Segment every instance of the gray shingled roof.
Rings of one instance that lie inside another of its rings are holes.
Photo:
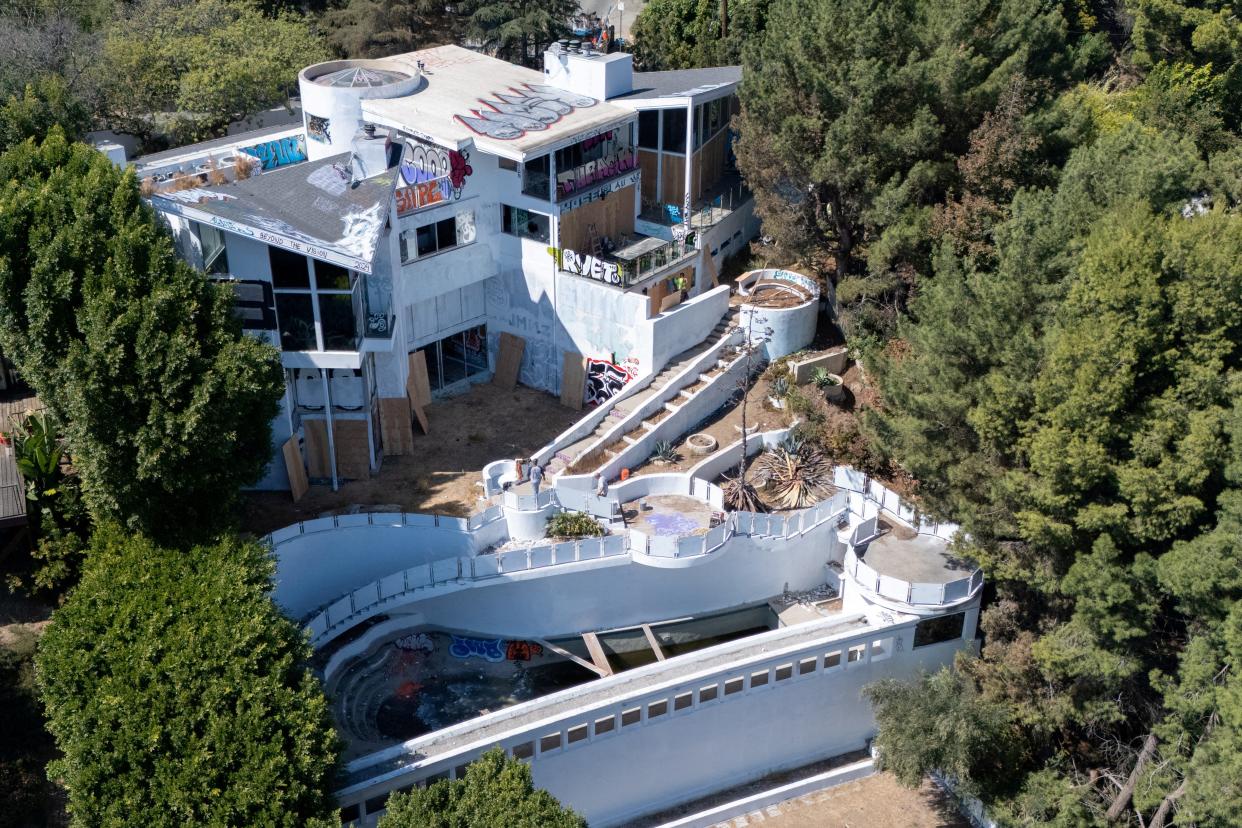
[[[364,180],[351,189],[346,168],[350,154],[345,153],[317,161],[301,163],[229,183],[155,195],[151,198],[157,208],[177,212],[178,205],[185,205],[248,228],[274,233],[306,244],[320,246],[349,257],[371,261],[386,219],[396,181],[396,167]]]
[[[740,82],[742,77],[742,66],[737,66],[718,67],[654,72],[634,72],[633,77],[633,91],[617,98],[642,99],[668,97],[688,97],[711,88]]]

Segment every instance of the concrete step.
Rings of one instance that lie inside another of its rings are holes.
[[[680,406],[674,405],[670,402],[664,402],[663,408],[671,413],[674,413],[679,410]]]
[[[694,392],[688,391],[687,389],[683,389],[678,392],[678,398],[683,398],[687,400],[694,398]]]
[[[636,444],[638,441],[638,439],[632,437],[628,434],[622,436],[622,440],[626,442],[627,444],[632,445]]]

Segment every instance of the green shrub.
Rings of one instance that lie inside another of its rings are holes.
[[[547,537],[566,538],[574,538],[602,536],[605,532],[598,522],[589,515],[581,512],[560,512],[550,517],[545,528]]]

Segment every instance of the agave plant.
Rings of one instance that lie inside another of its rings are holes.
[[[668,463],[674,463],[680,460],[681,456],[677,451],[674,443],[670,441],[657,441],[653,448],[653,455],[656,460],[662,461]]]
[[[779,376],[770,382],[770,392],[772,396],[778,399],[782,399],[788,395],[790,390],[790,384],[787,376]]]
[[[804,446],[797,452],[790,452],[782,445],[768,451],[759,459],[758,467],[767,480],[765,490],[770,493],[773,502],[778,508],[799,509],[812,505],[831,493],[832,466],[820,451]]]
[[[726,506],[733,511],[761,512],[766,510],[762,501],[755,487],[748,482],[744,482],[738,477],[725,476],[723,482],[723,499]]]

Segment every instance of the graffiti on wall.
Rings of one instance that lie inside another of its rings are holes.
[[[624,387],[637,373],[637,361],[631,359],[619,366],[605,359],[587,358],[585,403],[595,405],[602,404],[621,391]]]
[[[449,649],[449,653],[456,658],[465,659],[473,657],[478,657],[490,662],[500,662],[505,660],[504,639],[482,639],[451,634],[452,642]]]
[[[435,649],[434,643],[429,635],[425,633],[413,633],[396,640],[393,644],[399,649],[409,652],[421,652],[427,654],[431,654]]]
[[[307,160],[304,135],[297,135],[241,148],[241,152],[253,156],[261,161],[263,170],[268,170],[300,162]]]
[[[557,186],[558,198],[569,195],[594,183],[617,176],[637,168],[637,155],[630,147],[621,145],[618,131],[610,130],[583,140],[579,145],[583,153],[597,146],[604,145],[600,158],[586,162],[574,168],[559,172],[557,176]]]
[[[405,186],[396,190],[398,215],[402,216],[425,207],[460,198],[466,182],[473,170],[469,162],[469,153],[447,150],[436,145],[417,140],[408,140],[400,168],[400,174]]]
[[[607,261],[589,254],[579,254],[570,248],[564,248],[560,254],[561,269],[576,275],[585,276],[607,284],[620,285],[624,283],[624,271],[618,263]]]
[[[523,640],[512,640],[508,642],[506,649],[506,659],[510,661],[528,661],[543,654],[543,646],[534,642]]]
[[[457,120],[476,133],[500,140],[514,140],[522,137],[529,131],[542,131],[576,109],[594,106],[597,102],[594,98],[547,85],[527,83],[521,88],[510,88],[509,94],[493,93],[492,99],[479,99],[484,108],[470,110],[472,115],[456,115]]]
[[[330,130],[330,118],[312,115],[307,113],[307,135],[311,139],[321,143],[331,143]]]

